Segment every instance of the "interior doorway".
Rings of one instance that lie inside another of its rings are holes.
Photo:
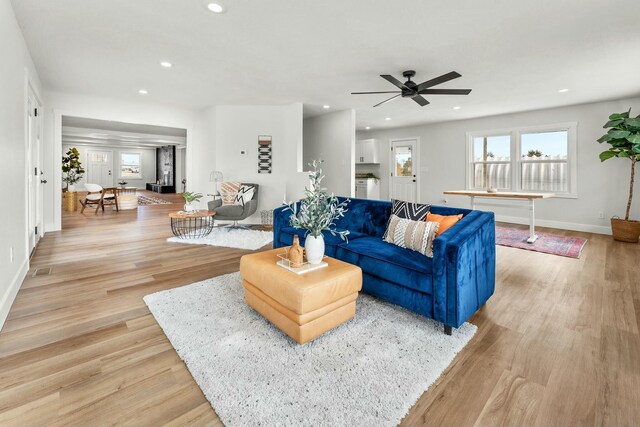
[[[417,202],[419,186],[418,176],[419,160],[418,154],[419,138],[409,138],[405,139],[392,139],[390,142],[391,149],[390,158],[390,167],[391,171],[390,184],[390,195],[391,199],[395,199],[413,202]]]
[[[127,199],[126,210],[137,210],[139,206],[147,206],[166,199],[175,200],[170,194],[182,191],[182,181],[186,176],[186,164],[185,160],[187,131],[186,129],[62,115],[60,119],[61,123],[61,149],[63,155],[71,150],[77,153],[81,171],[71,191],[75,193],[69,203],[62,203],[61,228],[66,227],[62,217],[72,220],[75,214],[80,215],[81,206],[73,199],[82,200],[86,192],[85,184],[97,184],[104,188],[107,194],[116,193],[119,198]],[[69,193],[62,199],[68,201]],[[85,217],[91,210],[85,210]],[[160,194],[167,194],[165,199]]]
[[[42,111],[41,104],[32,87],[28,84],[27,107],[27,136],[26,141],[28,212],[28,231],[27,233],[29,254],[33,253],[36,246],[43,233],[44,211],[44,192],[42,187],[48,181],[41,179],[42,171]]]

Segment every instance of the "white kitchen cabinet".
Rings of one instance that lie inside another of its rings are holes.
[[[356,198],[376,200],[380,200],[380,195],[379,180],[371,178],[365,179],[360,179],[356,178],[355,193]]]
[[[374,139],[368,139],[366,140],[362,140],[356,141],[356,145],[355,149],[356,155],[356,164],[379,164],[379,150],[377,141]]]

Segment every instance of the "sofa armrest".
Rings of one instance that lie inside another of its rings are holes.
[[[468,216],[468,220],[458,228],[455,233],[444,233],[434,241],[434,256],[433,269],[434,291],[434,319],[453,327],[458,327],[463,323],[483,305],[493,293],[495,288],[495,223],[494,214],[490,212],[473,211]]]
[[[289,226],[289,220],[293,212],[286,206],[282,206],[275,209],[273,213],[273,231],[274,235],[273,242],[273,247],[277,248],[281,247],[279,236],[282,228]],[[295,204],[299,207],[299,201]]]

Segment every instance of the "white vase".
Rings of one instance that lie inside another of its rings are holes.
[[[316,265],[321,263],[324,256],[325,246],[324,239],[322,235],[316,237],[308,235],[305,241],[305,250],[308,263]]]
[[[76,188],[75,184],[69,184],[68,187],[68,191],[71,192],[76,192]]]
[[[194,212],[196,210],[195,206],[190,203],[186,203],[183,207],[184,211],[187,212]]]

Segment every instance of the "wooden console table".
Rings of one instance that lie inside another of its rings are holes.
[[[508,207],[529,208],[529,228],[530,234],[527,243],[534,243],[538,236],[535,235],[535,200],[538,199],[552,198],[556,195],[552,193],[540,193],[504,192],[490,193],[486,191],[456,190],[442,192],[445,194],[452,195],[460,195],[470,197],[471,209],[475,209],[477,205],[496,207]],[[478,197],[483,198],[488,198],[505,199],[514,202],[529,201],[526,206],[519,204],[497,204],[482,201],[478,203],[475,199]]]

